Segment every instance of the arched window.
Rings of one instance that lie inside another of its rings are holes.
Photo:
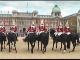
[[[57,16],[57,13],[55,13],[55,16]]]
[[[58,15],[59,17],[59,12]]]

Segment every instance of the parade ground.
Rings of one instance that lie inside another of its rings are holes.
[[[52,51],[52,40],[50,37],[49,42],[49,43],[47,47],[47,51],[44,55],[40,50],[38,52],[37,50],[38,46],[37,41],[34,49],[34,53],[32,55],[29,49],[29,52],[27,49],[27,44],[25,41],[24,43],[22,39],[25,37],[18,37],[19,42],[18,40],[17,42],[17,46],[16,44],[17,48],[17,52],[16,54],[14,50],[11,50],[10,54],[8,51],[9,50],[7,45],[5,50],[4,48],[3,52],[0,51],[0,59],[80,59],[80,46],[77,46],[74,52],[69,53],[69,51],[68,49],[65,54],[62,54],[62,51],[64,50],[60,50],[60,46],[61,46],[59,42],[58,44],[58,48],[56,52],[55,49]],[[72,43],[71,45],[71,49],[70,50],[72,50]],[[7,42],[6,41],[6,43],[7,43]]]

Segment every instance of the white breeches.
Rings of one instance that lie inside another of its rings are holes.
[[[45,31],[40,31],[39,34],[43,33]]]
[[[59,37],[62,33],[63,32],[61,32],[56,33],[58,34]]]
[[[80,43],[80,39],[79,37],[79,41]]]
[[[68,32],[66,34],[68,35],[72,33]]]
[[[55,32],[55,34],[54,32],[55,36],[59,33]]]

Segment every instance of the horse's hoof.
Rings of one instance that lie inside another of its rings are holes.
[[[42,52],[44,54],[45,54],[43,50]]]
[[[52,50],[53,52],[53,47]]]
[[[2,48],[3,50],[3,47]]]
[[[9,52],[11,52],[10,50]]]
[[[62,50],[62,48],[59,49]]]
[[[65,52],[61,52],[64,54],[65,54]]]
[[[16,52],[17,54],[17,51]]]

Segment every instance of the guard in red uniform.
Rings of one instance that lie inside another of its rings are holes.
[[[66,26],[64,28],[64,34],[65,32],[68,36],[67,47],[69,50],[70,48],[70,38],[69,40],[70,36],[70,33],[71,35],[69,25],[67,20]]]
[[[61,21],[60,23],[56,30],[56,32],[57,30],[56,35],[60,36],[63,32],[62,26],[61,25]]]
[[[17,26],[16,26],[14,21],[13,20],[13,24],[10,28],[10,32],[16,33],[17,31]]]
[[[67,21],[65,28],[64,26],[64,33],[68,34],[66,35],[72,34],[70,33],[70,29]]]
[[[15,33],[17,36],[17,27],[14,21],[13,20],[13,24],[10,28],[10,32]],[[18,42],[18,39],[17,40]]]
[[[39,26],[39,34],[43,33],[41,32],[46,32],[47,29],[45,25],[44,24],[43,20],[41,20],[41,24]]]
[[[31,26],[28,27],[28,34],[31,33],[36,33],[36,26],[34,25],[34,21],[33,21]]]
[[[2,25],[1,28],[3,33],[5,34],[6,30],[6,29],[3,22],[0,24]]]

